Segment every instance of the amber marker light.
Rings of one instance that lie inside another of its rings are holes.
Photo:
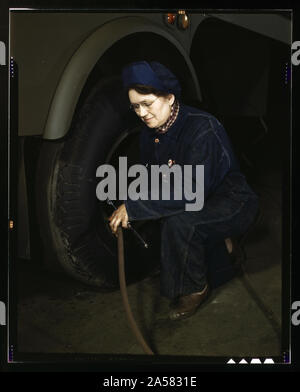
[[[9,228],[12,229],[13,229],[14,225],[14,224],[13,220],[9,220]]]
[[[189,18],[187,14],[186,14],[184,10],[179,10],[178,13],[178,19],[177,24],[178,22],[178,27],[183,30],[187,29],[189,25]]]
[[[165,16],[165,20],[168,25],[173,25],[175,24],[176,16],[178,15],[171,13],[167,13]]]

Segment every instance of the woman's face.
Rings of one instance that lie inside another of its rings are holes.
[[[170,115],[171,111],[171,107],[174,102],[175,98],[173,94],[171,94],[166,97],[159,97],[153,94],[145,94],[147,95],[140,94],[133,89],[130,89],[128,94],[130,102],[132,106],[136,113],[149,128],[157,128],[163,125],[168,119]]]

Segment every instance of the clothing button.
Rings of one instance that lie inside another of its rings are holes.
[[[159,143],[159,138],[155,138],[154,142],[155,140],[155,143]]]

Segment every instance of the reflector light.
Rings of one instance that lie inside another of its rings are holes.
[[[186,14],[184,10],[179,10],[178,13],[178,26],[179,28],[184,30],[188,28],[189,24],[189,18]]]
[[[166,15],[166,22],[169,24],[174,25],[176,18],[176,14],[169,13],[167,14]]]

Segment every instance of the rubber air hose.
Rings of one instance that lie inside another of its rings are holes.
[[[136,323],[132,313],[128,298],[126,282],[124,263],[124,247],[123,232],[121,227],[119,226],[117,230],[118,248],[118,257],[119,277],[119,281],[121,294],[127,318],[130,326],[137,340],[142,347],[145,353],[149,355],[154,355],[153,351],[150,348],[145,341]]]

